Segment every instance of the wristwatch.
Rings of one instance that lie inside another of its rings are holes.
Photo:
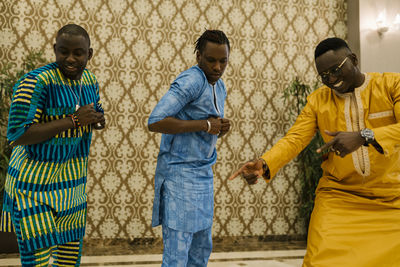
[[[260,158],[261,162],[262,160],[263,172],[263,177],[266,179],[270,179],[270,173],[269,168],[267,164],[264,159]]]
[[[361,137],[365,139],[365,143],[362,145],[367,146],[370,144],[375,140],[374,136],[374,132],[371,129],[365,128],[360,131],[360,133]]]

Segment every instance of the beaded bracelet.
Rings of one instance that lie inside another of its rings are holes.
[[[73,114],[71,114],[67,116],[70,117],[73,123],[73,128],[76,128],[76,124],[74,119]]]
[[[81,123],[80,123],[78,118],[75,112],[74,114],[73,112],[72,116],[74,121],[76,125],[76,128],[81,126]]]

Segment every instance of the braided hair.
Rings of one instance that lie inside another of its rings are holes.
[[[212,42],[218,44],[226,44],[228,47],[228,51],[230,51],[230,45],[229,41],[224,32],[223,32],[219,30],[207,30],[196,40],[195,44],[195,48],[194,52],[198,51],[202,53],[207,43],[208,42]]]

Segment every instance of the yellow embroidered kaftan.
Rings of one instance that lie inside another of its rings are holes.
[[[383,148],[385,154],[380,154],[375,148],[362,146],[356,151],[342,158],[330,152],[328,158],[322,163],[323,175],[320,180],[316,193],[315,204],[310,223],[307,245],[307,251],[302,267],[348,267],[367,267],[400,266],[400,73],[366,73],[364,84],[351,93],[339,95],[325,85],[309,95],[307,104],[293,126],[281,140],[262,156],[270,168],[271,178],[282,167],[297,155],[310,142],[316,130],[320,131],[325,142],[331,141],[332,137],[325,134],[323,130],[336,131],[358,131],[364,128],[371,128],[375,135],[375,139]]]

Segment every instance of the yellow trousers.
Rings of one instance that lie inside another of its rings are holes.
[[[317,193],[314,209],[311,218],[309,229],[307,245],[307,252],[302,267],[400,267],[400,198],[383,201],[376,199],[365,198],[356,194],[337,190],[333,190],[323,189]]]

